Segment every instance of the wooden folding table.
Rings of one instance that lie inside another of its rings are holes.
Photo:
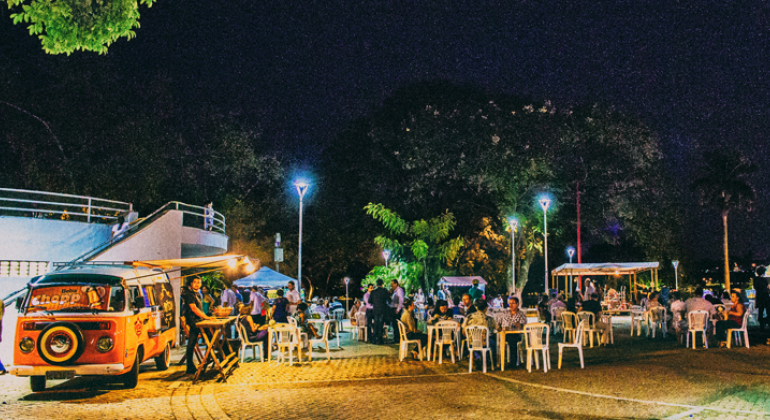
[[[207,346],[207,350],[193,378],[194,385],[210,364],[224,383],[239,363],[237,352],[230,344],[230,342],[225,337],[226,330],[238,317],[225,317],[201,321],[195,325],[201,330],[201,334]]]

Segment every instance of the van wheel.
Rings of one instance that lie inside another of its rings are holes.
[[[32,392],[40,392],[45,391],[46,387],[46,380],[45,376],[31,376],[30,379],[30,385]]]
[[[136,387],[138,383],[139,365],[140,364],[139,359],[139,355],[137,354],[135,361],[130,371],[122,375],[122,379],[124,384],[124,388],[128,389],[132,389]]]
[[[164,371],[168,369],[170,365],[170,343],[167,344],[163,352],[159,356],[155,357],[155,362],[156,366],[159,371]]]

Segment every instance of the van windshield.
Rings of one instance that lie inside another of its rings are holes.
[[[110,276],[46,276],[38,281],[32,283],[32,289],[26,303],[26,313],[45,312],[51,313],[58,312],[122,312],[125,308],[125,292],[121,283]]]

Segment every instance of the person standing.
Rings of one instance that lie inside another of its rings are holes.
[[[369,284],[363,298],[363,301],[365,309],[367,326],[367,337],[373,337],[373,313],[372,311],[373,307],[370,301],[371,293],[374,289],[374,284]]]
[[[259,325],[265,324],[265,318],[263,315],[263,307],[267,301],[265,297],[261,294],[257,286],[253,286],[251,292],[250,296],[251,308],[250,314],[253,322]]]
[[[208,288],[206,286],[202,286],[200,290],[201,290],[201,295],[203,307],[203,311],[206,315],[210,315],[212,307],[215,305],[215,300],[211,295]]]
[[[593,283],[590,279],[591,278],[586,278],[585,283],[585,292],[583,295],[584,300],[588,300],[592,299],[592,295],[597,292]]]
[[[475,303],[477,301],[483,299],[484,293],[479,287],[479,280],[477,279],[473,279],[472,282],[472,286],[469,290],[468,293],[471,297],[471,301]]]
[[[237,294],[238,296],[237,286],[233,284],[227,289],[223,293],[221,297],[221,306],[224,307],[232,308],[231,316],[238,315],[235,311],[235,307],[238,301]]]
[[[297,310],[297,306],[301,301],[301,296],[298,290],[296,290],[294,281],[288,281],[288,291],[286,294],[286,298],[289,303],[288,309],[288,313],[293,316]]]
[[[383,288],[384,283],[382,279],[377,279],[376,283],[377,287],[370,293],[369,302],[372,306],[373,324],[373,333],[370,338],[372,344],[382,344],[383,328],[384,323],[391,309],[388,303],[390,296],[388,292]]]
[[[397,320],[400,319],[403,310],[404,300],[404,289],[400,287],[397,280],[391,280],[391,292],[392,292],[390,304],[391,308],[392,308],[390,321],[394,334],[394,341],[396,344],[400,343],[400,337],[397,332],[398,332]]]
[[[4,315],[5,305],[4,307],[4,303],[1,298],[0,301],[0,342],[2,342],[2,320]],[[4,375],[8,372],[7,371],[2,363],[2,361],[0,361],[0,375]]]
[[[211,319],[202,311],[202,302],[199,293],[202,282],[200,277],[188,277],[181,297],[182,301],[183,313],[186,323],[189,329],[187,346],[185,355],[186,365],[186,374],[192,374],[196,373],[196,368],[193,361],[193,354],[198,342],[201,332],[197,325],[201,321]]]
[[[761,331],[764,331],[765,327],[770,324],[770,290],[768,290],[768,283],[765,275],[766,271],[765,267],[760,266],[757,270],[757,277],[754,281],[755,293],[755,301],[758,314],[757,316]]]

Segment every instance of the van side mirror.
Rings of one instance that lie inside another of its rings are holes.
[[[18,297],[15,303],[15,307],[17,311],[20,311],[22,307],[24,299],[24,297]]]

